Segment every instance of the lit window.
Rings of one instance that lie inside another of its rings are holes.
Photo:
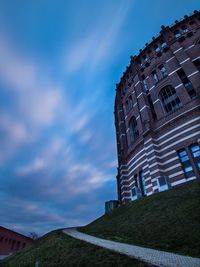
[[[186,178],[193,177],[194,175],[194,173],[193,168],[191,164],[187,153],[185,149],[182,149],[178,151],[179,158],[181,162],[184,173]]]
[[[190,147],[194,160],[197,167],[198,171],[200,171],[200,146],[197,144],[193,144],[195,145],[191,145]]]
[[[138,128],[137,126],[137,122],[135,118],[136,117],[132,117],[129,123],[130,134],[130,138],[131,144],[133,144],[139,136]]]
[[[177,71],[177,73],[181,80],[184,86],[188,93],[191,98],[192,99],[196,98],[196,92],[193,87],[192,83],[190,81],[187,77],[184,71],[182,70],[184,69],[181,69]]]
[[[186,25],[185,25],[183,27],[182,25],[182,30],[185,34],[186,33],[189,31]]]
[[[166,68],[165,69],[164,65],[160,65],[159,68],[161,74],[164,79],[166,76],[168,76],[168,74]]]
[[[146,79],[144,75],[142,75],[142,80],[145,91],[148,91],[148,84]]]
[[[175,89],[170,85],[166,86],[162,89],[161,90],[159,94],[159,98],[160,98],[165,109],[167,113],[172,112],[170,111],[175,111],[177,109],[182,106],[182,105],[178,96]]]
[[[180,38],[181,37],[181,33],[177,30],[173,32],[175,33],[174,34],[176,38]]]
[[[152,74],[152,76],[154,84],[158,83],[159,79],[158,81],[158,77],[156,71],[153,71]]]

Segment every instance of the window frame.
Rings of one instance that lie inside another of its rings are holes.
[[[137,122],[136,118],[133,116],[132,116],[129,122],[129,133],[130,141],[130,145],[133,145],[139,137],[139,134]]]
[[[158,95],[160,100],[161,100],[163,107],[166,113],[168,114],[175,111],[181,107],[182,107],[182,104],[177,93],[175,88],[174,87],[170,85],[167,85],[161,89]]]
[[[177,153],[179,158],[180,164],[181,162],[182,169],[184,173],[185,178],[188,179],[195,176],[195,174],[194,169],[189,156],[187,150],[184,148],[182,148],[177,151]],[[187,159],[185,160],[181,160],[184,158],[187,157]],[[191,168],[192,169],[188,171],[187,168]],[[184,152],[184,155],[181,155],[182,152]]]
[[[192,147],[194,146],[198,146],[199,149],[198,149],[200,152],[200,145],[198,143],[194,143],[190,145],[189,148],[193,161],[198,172],[199,173],[200,173],[200,156],[195,157],[194,154],[193,150],[192,152]],[[199,159],[195,159],[198,158],[199,158]]]

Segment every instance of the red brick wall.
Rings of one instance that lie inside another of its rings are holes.
[[[11,253],[19,250],[23,248],[32,243],[32,239],[20,234],[5,228],[0,226],[0,255],[7,255]]]
[[[139,52],[137,56],[131,57],[130,63],[127,67],[120,81],[116,86],[115,111],[115,122],[117,142],[118,164],[117,184],[118,188],[118,198],[123,204],[131,200],[131,191],[135,186],[134,176],[139,174],[142,170],[144,173],[147,196],[158,191],[158,184],[157,182],[160,177],[168,176],[172,187],[192,179],[200,178],[200,174],[195,165],[188,147],[195,143],[199,143],[200,121],[200,72],[198,68],[194,63],[196,60],[200,60],[200,12],[196,11],[190,16],[184,16],[184,20],[178,21],[171,27],[161,27],[160,35],[153,37],[151,42],[146,44],[145,48]],[[159,92],[166,86],[170,86],[174,88],[182,106],[171,112],[166,112],[160,97]],[[194,171],[194,176],[190,179],[186,179],[177,154],[178,149],[186,149]],[[196,93],[196,98],[191,98],[188,92],[178,74],[178,69],[182,69],[191,83]],[[131,144],[129,122],[133,117],[136,119],[139,137]],[[168,73],[166,77],[162,77],[159,67],[162,63]],[[154,82],[152,76],[153,71],[157,71],[158,83]],[[144,75],[149,86],[147,91],[142,80]],[[127,101],[132,98],[132,106],[127,110]],[[180,31],[180,38],[175,35],[175,31]],[[156,53],[155,46],[160,47],[160,52]],[[164,41],[166,45],[164,49],[161,45]],[[187,31],[182,31],[186,25]]]

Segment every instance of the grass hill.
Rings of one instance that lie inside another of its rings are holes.
[[[198,180],[181,186],[144,198],[131,202],[127,205],[114,210],[110,213],[103,216],[86,226],[80,229],[80,231],[107,239],[158,249],[193,256],[200,257],[200,181]]]
[[[102,267],[114,267],[119,266],[128,267],[132,266],[137,267],[145,267],[150,266],[145,263],[123,256],[84,242],[69,237],[60,230],[58,230],[49,233],[43,237],[35,241],[32,246],[26,248],[12,256],[0,263],[0,267],[34,267],[37,260],[39,263],[39,267]]]
[[[167,191],[134,201],[125,206],[119,208],[99,218],[85,227],[80,228],[80,230],[89,234],[107,239],[168,251],[176,252],[176,253],[200,257],[200,181],[197,180]],[[109,251],[87,243],[69,237],[60,230],[56,230],[34,241],[33,245],[15,254],[0,264],[0,267],[30,267],[35,266],[35,262],[39,261],[39,267],[77,267],[91,267],[101,266],[106,267],[117,266],[130,267],[128,266],[142,267],[149,266],[146,264],[138,261]]]

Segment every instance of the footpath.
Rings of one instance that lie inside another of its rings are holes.
[[[113,241],[103,239],[79,232],[76,228],[67,228],[62,231],[66,234],[74,238],[82,240],[87,242],[110,250],[130,257],[135,258],[144,262],[155,265],[161,267],[200,267],[200,258],[196,258],[187,256],[183,256],[178,254],[147,248],[142,247]]]

